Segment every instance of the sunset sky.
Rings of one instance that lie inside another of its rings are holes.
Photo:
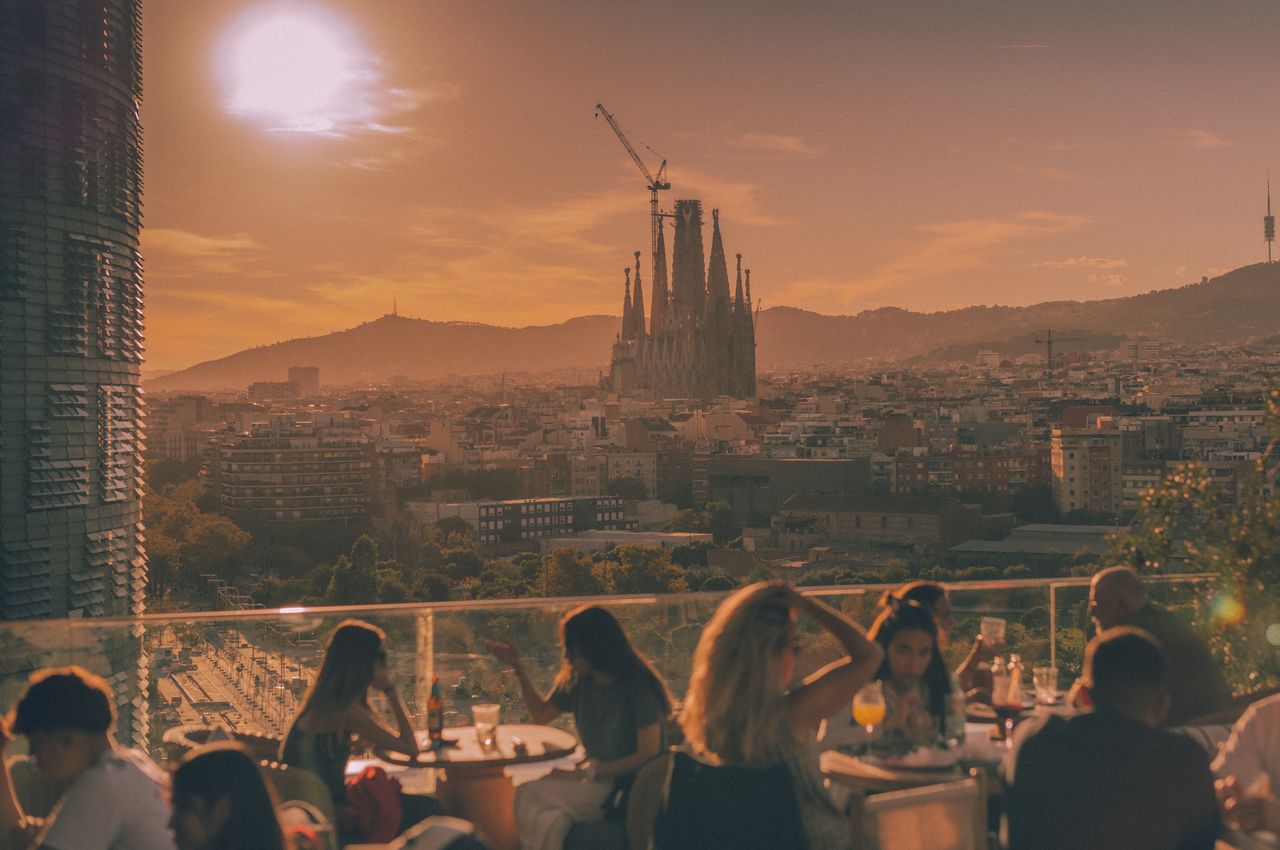
[[[403,316],[512,325],[545,324],[588,313],[620,313],[622,271],[636,249],[648,251],[647,189],[618,141],[592,108],[602,100],[630,135],[668,158],[673,199],[693,196],[720,210],[727,251],[743,253],[762,303],[846,314],[889,304],[916,309],[1111,297],[1173,286],[1265,258],[1261,221],[1268,168],[1280,175],[1280,4],[1273,2],[953,2],[666,2],[364,0],[359,2],[149,0],[144,3],[147,333],[149,370],[175,369],[251,346],[350,327],[389,312],[394,297]]]

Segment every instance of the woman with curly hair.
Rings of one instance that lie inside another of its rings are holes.
[[[711,764],[765,767],[782,764],[788,768],[810,847],[848,848],[852,834],[847,820],[837,809],[825,789],[819,772],[815,737],[820,721],[850,703],[854,694],[873,677],[883,653],[850,618],[814,598],[803,596],[781,581],[753,584],[732,594],[720,606],[704,630],[694,654],[693,671],[680,722],[693,755]],[[794,681],[799,644],[795,622],[801,613],[811,618],[835,638],[847,654],[799,682]]]

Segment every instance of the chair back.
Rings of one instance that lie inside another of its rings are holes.
[[[862,845],[870,850],[988,850],[986,777],[981,771],[973,769],[967,779],[872,795],[862,803],[855,830],[862,836]]]
[[[654,824],[662,807],[668,776],[671,771],[675,752],[667,751],[652,759],[641,768],[633,782],[626,809],[626,846],[635,850],[648,850],[651,845]]]
[[[325,783],[316,775],[305,769],[272,761],[263,761],[258,764],[266,780],[275,788],[278,798],[282,804],[298,801],[308,804],[319,812],[331,826],[336,824],[336,812],[333,800]]]
[[[429,817],[408,829],[387,846],[388,850],[442,850],[461,838],[474,836],[476,831],[474,824],[459,818],[440,815]]]
[[[60,784],[56,783],[38,769],[34,760],[29,756],[13,756],[8,758],[14,792],[24,812],[31,816],[43,818],[47,817],[66,789],[67,783]]]
[[[672,754],[662,803],[653,826],[652,846],[661,850],[772,850],[783,847],[807,850],[808,844],[790,774],[785,765],[763,768],[708,765],[683,752]],[[633,850],[643,850],[647,845],[631,844]],[[654,781],[643,773],[636,780]]]

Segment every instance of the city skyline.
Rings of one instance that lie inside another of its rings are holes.
[[[178,368],[255,345],[349,327],[398,307],[403,315],[519,326],[552,323],[583,314],[616,313],[623,266],[648,243],[647,192],[641,177],[592,105],[603,100],[631,137],[667,157],[672,188],[662,206],[693,197],[723,211],[727,238],[743,247],[765,307],[785,304],[832,314],[894,305],[919,310],[1111,297],[1176,286],[1263,259],[1264,187],[1277,120],[1253,104],[1277,61],[1268,45],[1280,22],[1280,11],[1260,3],[1163,4],[1157,17],[1137,4],[967,6],[962,10],[935,3],[799,7],[785,18],[758,4],[539,9],[318,2],[201,4],[171,2],[144,6],[147,180],[143,250],[148,269],[148,371]],[[250,61],[284,32],[332,59],[300,86],[286,55],[276,64]]]

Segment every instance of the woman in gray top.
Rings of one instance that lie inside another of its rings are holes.
[[[672,707],[666,686],[649,661],[632,646],[619,622],[600,606],[582,606],[567,613],[560,622],[560,635],[565,661],[545,698],[538,690],[526,672],[512,643],[488,641],[487,648],[501,661],[513,667],[533,721],[547,724],[565,712],[571,712],[588,758],[570,770],[557,769],[544,779],[522,784],[516,789],[515,812],[523,847],[529,850],[560,850],[574,822],[600,821],[604,804],[618,788],[626,786],[643,764],[664,750],[666,725]]]
[[[752,584],[727,597],[706,626],[694,654],[692,674],[681,720],[688,746],[696,756],[712,764],[755,766],[786,764],[811,848],[848,848],[851,841],[851,824],[835,807],[823,786],[813,742],[822,719],[849,705],[854,694],[873,677],[884,653],[850,618],[812,597],[804,597],[782,581]],[[801,612],[811,617],[840,643],[848,655],[815,672],[800,683],[794,683],[797,650],[796,617]]]

